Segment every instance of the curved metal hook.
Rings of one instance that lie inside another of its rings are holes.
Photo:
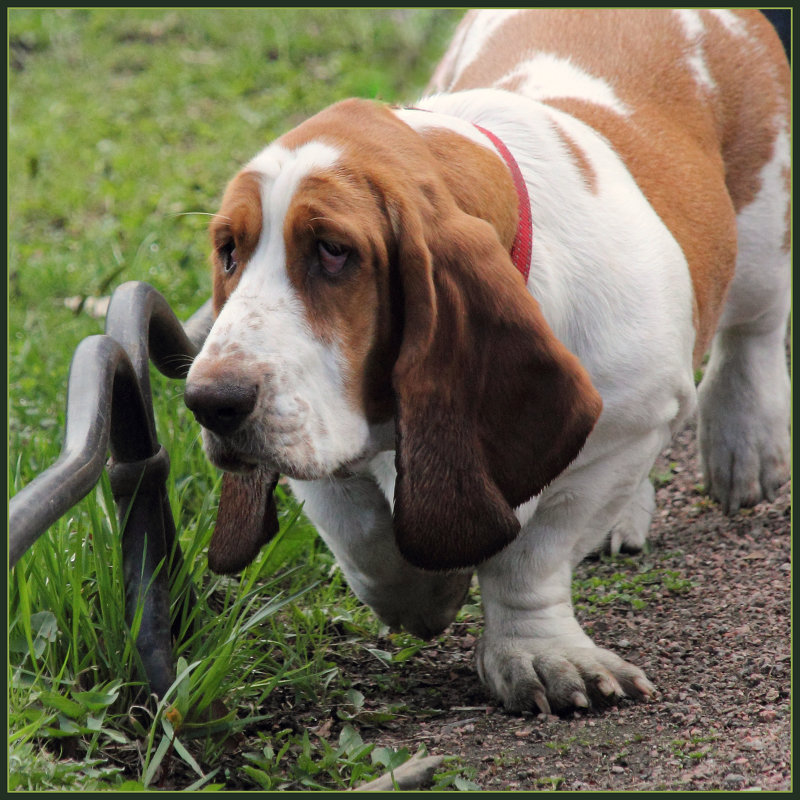
[[[15,495],[9,503],[10,559],[11,567],[43,532],[93,489],[103,471],[113,423],[121,423],[120,416],[109,413],[113,402],[121,405],[131,425],[147,424],[147,414],[138,381],[129,358],[118,342],[105,334],[86,337],[77,347],[70,367],[66,413],[66,428],[64,444],[56,462]],[[153,454],[132,441],[128,460],[143,458]]]
[[[211,302],[205,303],[183,328],[162,295],[146,283],[130,282],[122,285],[113,295],[107,317],[105,335],[87,337],[76,348],[69,372],[65,441],[57,461],[11,499],[9,513],[9,557],[11,567],[45,530],[92,490],[107,465],[120,521],[124,526],[122,541],[126,618],[131,623],[139,603],[145,604],[136,643],[152,690],[162,697],[174,679],[170,634],[169,574],[179,566],[182,556],[175,540],[175,529],[165,487],[169,466],[169,456],[157,441],[148,367],[151,359],[166,377],[184,378],[212,324]],[[112,460],[106,465],[106,454],[110,449]],[[168,564],[170,551],[175,558]]]
[[[155,441],[155,423],[151,403],[149,362],[153,361],[161,373],[170,378],[184,378],[198,350],[162,295],[150,285],[140,281],[130,281],[117,288],[112,296],[106,319],[105,332],[121,344],[129,356],[148,406],[148,415],[152,436]]]

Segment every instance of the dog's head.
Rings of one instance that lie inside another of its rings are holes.
[[[489,153],[478,154],[497,175],[489,187],[456,187],[431,146],[388,108],[368,101],[346,101],[327,109],[266,148],[232,180],[211,226],[216,321],[187,378],[186,401],[203,426],[204,447],[211,461],[229,473],[212,550],[215,570],[234,571],[252,558],[274,523],[264,527],[259,513],[275,514],[266,496],[276,473],[307,480],[348,473],[386,447],[375,432],[392,429],[396,451],[395,532],[400,550],[414,565],[435,569],[471,566],[493,555],[516,536],[519,526],[512,509],[535,495],[575,458],[600,413],[600,401],[579,361],[556,340],[507,253],[517,220],[514,193],[504,165]]]

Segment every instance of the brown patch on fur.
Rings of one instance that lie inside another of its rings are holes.
[[[520,74],[513,74],[497,82],[497,88],[501,88],[513,92],[518,91],[525,81],[525,76]]]
[[[440,129],[422,130],[421,135],[435,158],[446,184],[459,208],[468,214],[487,221],[493,226],[503,247],[510,252],[518,226],[518,198],[509,168],[497,154],[451,131]]]
[[[209,231],[212,245],[213,287],[213,298],[214,314],[218,314],[238,282],[259,241],[263,222],[261,198],[261,177],[257,172],[243,171],[238,174],[228,185],[224,194],[220,210],[211,222]],[[220,256],[220,249],[232,244],[235,246],[238,264],[236,270],[230,275],[225,275]]]
[[[587,188],[593,194],[597,194],[597,176],[590,162],[583,151],[562,127],[554,123],[553,127],[560,137],[572,160],[580,173]]]
[[[680,245],[689,266],[694,291],[696,340],[693,359],[698,367],[711,341],[724,303],[728,284],[734,274],[737,244],[735,211],[725,187],[724,169],[720,159],[708,156],[681,128],[665,121],[632,125],[612,112],[581,100],[563,99],[549,103],[585,121],[611,141],[649,202]],[[666,174],[670,175],[671,181],[663,180]],[[676,152],[681,153],[681,158],[673,157]]]
[[[760,173],[773,152],[778,120],[787,113],[789,69],[781,44],[770,23],[757,11],[735,11],[747,33],[737,37],[710,12],[700,12],[705,31],[702,43],[707,67],[716,87],[711,93],[696,83],[686,59],[695,43],[689,41],[678,19],[672,11],[577,11],[553,10],[517,15],[500,26],[485,43],[480,56],[459,73],[438,76],[450,90],[509,85],[507,77],[518,65],[542,52],[566,59],[586,73],[606,80],[618,97],[633,113],[627,118],[597,104],[575,98],[550,98],[546,102],[584,121],[608,138],[653,206],[681,246],[689,264],[695,295],[696,344],[694,358],[698,363],[711,341],[735,266],[736,246],[735,214],[754,199],[760,187]],[[462,24],[469,27],[473,18],[469,13]],[[444,60],[456,63],[448,53]]]
[[[778,120],[788,118],[789,68],[782,46],[771,24],[761,12],[739,12],[747,27],[748,37],[743,39],[728,32],[717,18],[707,12],[701,13],[708,30],[706,50],[708,67],[720,90],[716,107],[717,123],[726,175],[726,182],[736,213],[754,200],[761,187],[760,175],[764,166],[773,157],[775,138],[779,129]]]
[[[284,224],[288,275],[305,309],[307,319],[316,338],[337,347],[347,362],[346,387],[352,403],[364,409],[368,419],[375,421],[387,420],[392,414],[391,392],[385,373],[382,380],[375,367],[391,356],[391,320],[388,275],[389,254],[386,245],[391,229],[367,181],[358,171],[347,173],[344,167],[314,173],[302,181],[291,201]],[[317,246],[319,239],[350,249],[348,261],[339,275],[327,276],[320,267]]]

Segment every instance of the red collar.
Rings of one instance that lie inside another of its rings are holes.
[[[526,184],[516,160],[502,141],[487,129],[473,123],[474,127],[488,137],[509,167],[518,198],[518,224],[517,229],[510,253],[514,265],[527,283],[531,265],[532,243],[532,220],[530,202]],[[422,109],[411,106],[407,110],[418,110],[430,112],[430,109]]]
[[[504,143],[496,136],[488,130],[478,125],[473,123],[476,128],[489,138],[505,161],[511,173],[518,198],[518,225],[510,254],[514,265],[527,283],[530,270],[532,246],[532,221],[529,197],[526,185],[518,164]]]

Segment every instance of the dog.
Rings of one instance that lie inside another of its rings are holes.
[[[429,639],[454,620],[477,570],[486,626],[476,648],[476,671],[508,711],[566,711],[628,697],[647,700],[656,691],[641,669],[593,643],[573,616],[570,575],[575,564],[609,540],[612,548],[642,548],[656,501],[649,475],[656,456],[699,405],[698,433],[705,483],[727,514],[771,496],[789,478],[789,383],[784,346],[790,304],[788,62],[771,24],[757,11],[674,10],[492,10],[467,12],[423,99],[407,108],[357,98],[333,104],[264,148],[230,181],[211,227],[215,322],[186,379],[185,402],[201,424],[206,456],[226,473],[208,563],[218,573],[240,571],[278,529],[272,490],[281,473],[339,562],[352,591],[387,624]],[[710,351],[698,392],[693,376]]]

